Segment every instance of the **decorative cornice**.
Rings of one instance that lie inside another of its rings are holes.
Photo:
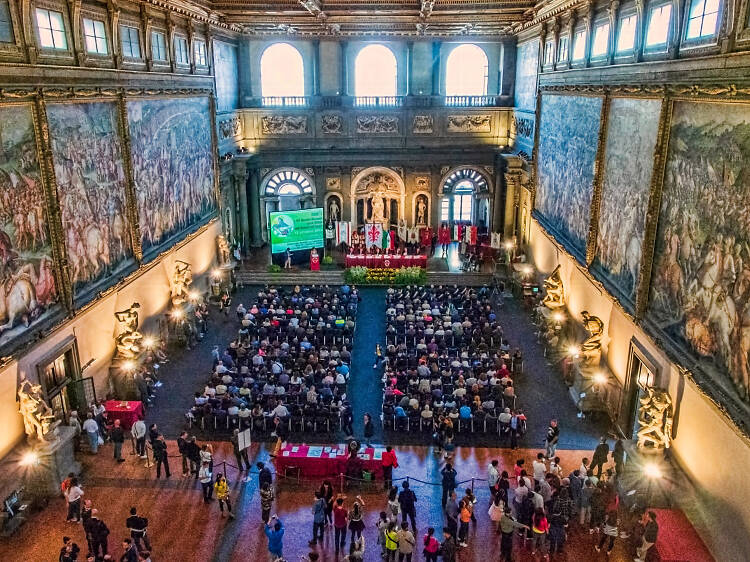
[[[680,97],[709,97],[739,98],[750,97],[750,85],[724,84],[700,84],[692,85],[676,84],[662,85],[656,84],[630,85],[626,84],[620,85],[592,85],[583,84],[579,85],[544,85],[539,88],[544,93],[592,94],[629,95],[637,95],[655,97],[667,96]]]

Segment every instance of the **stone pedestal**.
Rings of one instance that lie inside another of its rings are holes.
[[[75,459],[74,448],[75,430],[69,426],[60,426],[52,433],[56,435],[56,439],[40,443],[35,441],[31,445],[38,458],[37,462],[28,467],[24,472],[23,484],[25,488],[25,495],[35,499],[54,497],[60,494],[60,483],[71,473],[80,474],[81,466]]]
[[[623,472],[617,480],[617,486],[624,503],[629,508],[636,504],[641,507],[672,508],[672,495],[675,490],[678,474],[664,449],[644,449],[638,448],[635,441],[625,441],[626,460]],[[657,466],[660,476],[654,476],[650,469]]]

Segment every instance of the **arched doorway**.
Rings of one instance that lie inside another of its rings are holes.
[[[294,168],[282,168],[271,171],[261,182],[261,206],[264,211],[262,215],[262,236],[264,241],[268,241],[268,219],[271,212],[296,210],[314,207],[316,194],[314,182],[304,171]]]
[[[353,179],[351,185],[351,215],[355,228],[369,222],[379,222],[390,227],[395,227],[402,216],[405,203],[405,188],[403,180],[396,171],[383,167],[372,167],[361,171]]]
[[[490,225],[491,210],[490,205],[489,180],[483,173],[472,167],[459,167],[449,171],[442,179],[440,192],[442,196],[441,205],[441,222],[448,222],[454,224],[472,224],[477,226],[481,229],[488,229]]]

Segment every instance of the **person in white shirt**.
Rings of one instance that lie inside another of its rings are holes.
[[[582,463],[579,469],[580,477],[585,480],[587,478],[588,474],[588,467],[590,463],[588,458],[584,457],[582,460]]]
[[[544,453],[539,453],[536,460],[533,463],[533,475],[534,479],[538,482],[544,479],[547,471],[546,465],[544,461]]]
[[[86,432],[86,434],[92,454],[96,454],[98,450],[99,441],[99,427],[97,423],[93,418],[92,413],[89,413],[81,428]]]
[[[131,434],[135,442],[136,452],[142,459],[146,459],[145,451],[145,447],[147,428],[143,419],[138,419],[131,428]]]
[[[488,476],[487,480],[490,493],[490,500],[492,500],[496,491],[495,488],[500,477],[499,470],[498,471],[499,461],[495,459],[491,461],[488,467]]]
[[[552,462],[550,462],[549,473],[554,474],[559,477],[562,477],[562,468],[560,465],[560,458],[556,456]]]
[[[282,419],[289,417],[289,412],[287,408],[283,404],[281,400],[279,400],[276,407],[272,410],[271,415],[274,417],[278,417]]]
[[[81,504],[81,499],[84,493],[80,486],[77,478],[73,478],[65,495],[67,500],[68,509],[66,521],[78,522],[80,518]]]

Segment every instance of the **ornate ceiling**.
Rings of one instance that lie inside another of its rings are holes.
[[[209,13],[211,17],[251,35],[332,36],[420,36],[493,38],[510,34],[513,28],[531,20],[536,16],[535,2],[530,0],[231,0],[193,0],[194,4]]]

